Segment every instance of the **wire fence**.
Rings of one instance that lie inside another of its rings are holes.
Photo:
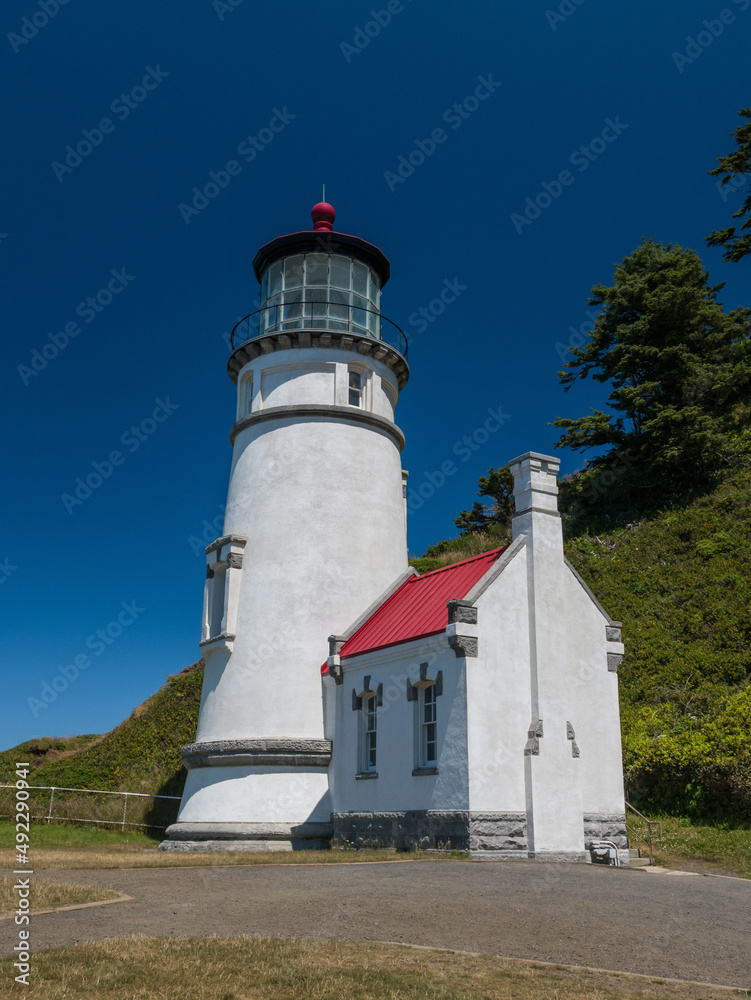
[[[124,829],[133,827],[157,829],[164,829],[176,820],[180,797],[163,795],[48,786],[28,786],[29,796],[28,800],[30,819],[37,822],[58,823],[64,822],[103,825]],[[15,815],[16,785],[0,785],[0,819],[10,819]]]

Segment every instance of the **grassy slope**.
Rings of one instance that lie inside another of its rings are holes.
[[[23,760],[33,763],[33,785],[132,791],[169,794],[181,794],[185,776],[180,759],[180,747],[195,740],[204,665],[200,663],[169,679],[159,691],[136,709],[131,716],[109,733],[99,737],[77,737],[70,741],[45,739],[28,742],[0,754],[0,784],[14,780],[13,767],[16,761]],[[67,752],[81,746],[76,752]]]
[[[722,818],[751,818],[751,684],[751,624],[748,613],[751,602],[751,474],[745,470],[729,476],[717,489],[683,508],[664,512],[646,521],[595,536],[573,539],[567,546],[569,557],[613,617],[623,619],[626,654],[620,670],[621,709],[624,738],[624,766],[631,794],[650,807],[681,811],[689,815]]]

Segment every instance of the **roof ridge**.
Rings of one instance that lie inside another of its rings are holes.
[[[474,556],[469,557],[426,572],[415,577],[412,577],[411,580],[420,580],[432,575],[435,575],[448,570],[452,570],[456,567],[461,566],[476,560],[487,557],[492,554],[499,553],[507,548],[509,545],[504,545],[497,548],[485,551]]]

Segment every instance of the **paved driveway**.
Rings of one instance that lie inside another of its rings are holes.
[[[131,901],[31,918],[34,950],[128,934],[187,936],[248,934],[395,941],[716,983],[751,988],[751,949],[749,945],[751,882],[713,877],[694,877],[567,863],[423,861],[367,864],[51,872],[35,876],[111,888],[133,897]],[[0,922],[0,953],[7,955],[16,940],[12,920]]]

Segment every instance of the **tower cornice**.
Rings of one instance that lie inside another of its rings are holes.
[[[409,377],[409,366],[402,354],[384,341],[351,330],[301,329],[266,334],[248,341],[235,348],[230,356],[227,367],[231,380],[236,384],[241,370],[249,361],[272,352],[294,349],[317,348],[347,350],[372,358],[386,365],[395,374],[400,392],[404,388]]]
[[[294,418],[298,420],[303,418],[338,419],[361,423],[382,431],[391,436],[401,452],[405,443],[404,434],[395,423],[378,414],[351,406],[320,404],[298,404],[293,405],[270,407],[256,411],[243,417],[234,424],[230,432],[230,442],[233,446],[238,434],[249,427],[268,421]]]

